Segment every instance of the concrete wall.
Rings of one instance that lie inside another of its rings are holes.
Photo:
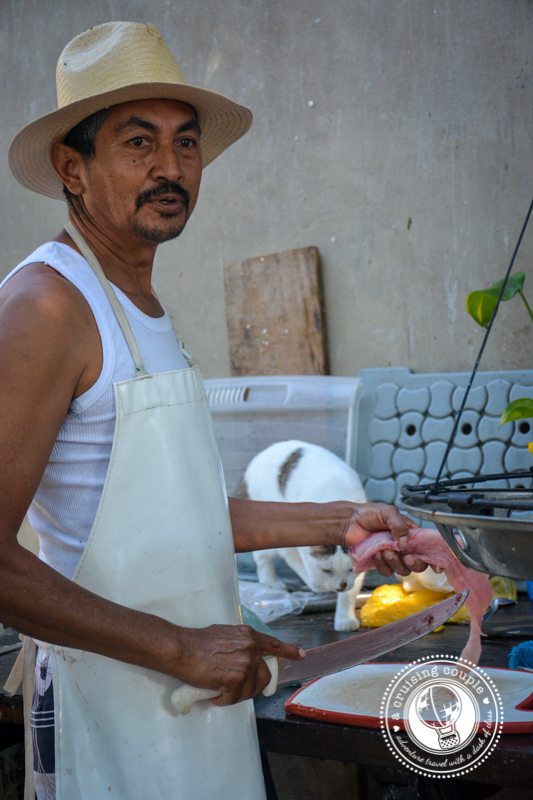
[[[234,97],[255,110],[253,131],[206,170],[200,203],[183,236],[160,249],[155,284],[206,376],[229,374],[223,290],[222,262],[310,244],[318,245],[322,255],[332,374],[352,374],[364,366],[406,365],[418,371],[470,370],[482,333],[463,311],[465,293],[502,277],[531,198],[533,109],[530,72],[533,4],[525,0],[254,0],[92,0],[0,0],[0,208],[3,274],[62,225],[63,205],[23,190],[10,176],[5,156],[9,139],[25,123],[55,107],[54,64],[65,42],[86,27],[111,19],[150,20],[164,32],[188,80]],[[516,301],[503,307],[481,368],[530,368],[533,328],[523,308]],[[533,302],[533,222],[525,239],[516,268],[529,273],[529,297]]]

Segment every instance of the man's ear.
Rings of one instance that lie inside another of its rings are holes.
[[[57,143],[52,146],[51,153],[51,158],[52,164],[59,176],[61,181],[71,194],[79,196],[83,194],[86,188],[84,177],[85,175],[85,168],[83,156],[73,148],[62,143]]]

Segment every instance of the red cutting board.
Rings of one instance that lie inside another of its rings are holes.
[[[285,703],[285,708],[288,713],[313,719],[347,725],[374,728],[380,728],[380,706],[387,687],[392,679],[407,664],[397,663],[369,663],[317,679],[296,691]],[[533,733],[533,672],[483,667],[483,671],[493,680],[500,694],[503,706],[503,733]],[[401,729],[405,727],[401,719],[395,722]]]

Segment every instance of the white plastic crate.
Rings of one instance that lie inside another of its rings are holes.
[[[204,381],[229,495],[235,491],[250,460],[263,449],[276,442],[291,439],[299,439],[323,446],[348,462],[354,461],[357,436],[359,403],[361,392],[361,381],[354,377],[316,376],[252,376],[239,378],[209,379]]]

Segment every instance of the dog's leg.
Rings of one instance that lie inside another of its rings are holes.
[[[277,550],[272,550],[254,551],[253,555],[256,566],[258,581],[272,588],[279,589],[286,589],[285,584],[277,575],[275,564],[277,554]]]
[[[358,629],[360,624],[356,614],[356,600],[363,584],[365,573],[361,573],[356,576],[354,584],[352,588],[346,591],[338,593],[337,598],[334,620],[334,629],[337,631],[354,631]]]

